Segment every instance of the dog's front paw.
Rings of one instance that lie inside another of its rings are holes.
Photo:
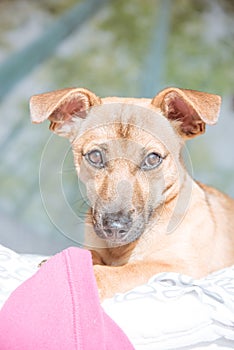
[[[38,269],[39,268],[49,260],[47,259],[42,260],[38,265]]]

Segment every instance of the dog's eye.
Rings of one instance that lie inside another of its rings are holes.
[[[103,158],[102,153],[98,150],[93,150],[89,152],[85,155],[85,157],[91,165],[92,165],[98,168],[103,168],[104,166]]]
[[[157,167],[161,164],[162,160],[162,158],[159,154],[155,153],[151,153],[147,155],[142,164],[141,167],[142,170],[149,170],[153,169]]]

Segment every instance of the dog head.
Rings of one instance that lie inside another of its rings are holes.
[[[54,133],[69,138],[73,149],[75,165],[79,176],[85,184],[91,208],[90,213],[94,230],[98,236],[113,245],[127,244],[136,240],[140,237],[150,223],[158,218],[163,207],[167,207],[177,196],[182,185],[185,171],[181,159],[181,150],[185,140],[204,133],[206,123],[211,125],[217,122],[221,100],[219,96],[196,91],[173,88],[168,88],[162,91],[152,99],[99,98],[89,90],[76,88],[70,88],[33,96],[30,102],[32,122],[40,123],[47,119],[50,121],[50,128]]]

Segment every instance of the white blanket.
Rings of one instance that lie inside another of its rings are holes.
[[[187,276],[176,273],[163,273],[153,276],[148,283],[123,294],[117,294],[112,298],[104,301],[103,308],[111,317],[125,332],[137,350],[163,350],[214,349],[234,349],[234,266],[233,266],[214,273],[200,280],[195,280]],[[38,265],[45,257],[33,255],[20,255],[0,245],[0,308],[12,291],[24,281],[35,273]]]

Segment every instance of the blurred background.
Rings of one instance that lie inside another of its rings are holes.
[[[100,96],[114,95],[119,96],[153,97],[159,90],[170,85],[200,90],[222,95],[223,103],[219,123],[214,127],[208,127],[206,134],[188,143],[195,178],[234,196],[234,13],[234,2],[226,0],[91,0],[85,1],[69,0],[0,0],[0,116],[1,120],[0,137],[0,243],[19,252],[51,254],[82,240],[83,230],[83,220],[86,207],[82,197],[83,190],[77,180],[68,141],[61,138],[52,136],[48,129],[48,125],[31,125],[28,104],[31,95],[55,89],[67,87],[87,87]]]

